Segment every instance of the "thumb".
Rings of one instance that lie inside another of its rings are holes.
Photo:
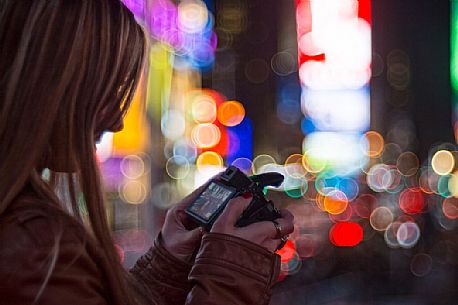
[[[250,204],[253,198],[251,193],[247,193],[242,196],[237,197],[230,200],[226,206],[224,210],[216,222],[220,221],[229,226],[234,226],[243,212]]]
[[[199,243],[202,237],[203,233],[204,232],[202,227],[198,227],[198,228],[191,230],[187,232],[187,242],[191,244],[195,244]]]

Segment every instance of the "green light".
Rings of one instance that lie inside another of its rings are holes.
[[[451,46],[451,68],[450,66],[451,78],[452,89],[456,94],[458,91],[458,0],[451,0],[451,36],[450,40]]]

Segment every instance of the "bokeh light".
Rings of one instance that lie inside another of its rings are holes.
[[[140,204],[144,202],[147,196],[147,190],[145,185],[143,182],[136,180],[129,180],[123,185],[121,187],[119,191],[121,198],[126,202],[130,204]]]
[[[264,155],[259,155],[254,158],[252,164],[252,172],[255,174],[259,174],[265,172],[265,167],[273,165],[277,165],[276,161],[273,157],[269,155],[263,154]]]
[[[181,139],[174,142],[172,150],[173,154],[173,156],[177,157],[183,157],[181,158],[177,158],[176,157],[175,162],[183,162],[183,164],[189,164],[190,162],[194,162],[197,156],[197,149],[195,145],[186,139]],[[169,156],[169,158],[172,157],[172,156]]]
[[[313,173],[318,173],[322,171],[326,168],[327,164],[327,162],[319,157],[319,156],[318,152],[312,149],[308,149],[303,155],[302,162],[303,166],[308,172]]]
[[[181,112],[173,110],[169,110],[162,118],[161,123],[161,129],[164,136],[169,139],[174,140],[182,137],[185,131],[185,121],[184,114]]]
[[[209,167],[212,168],[216,168],[221,170],[223,167],[223,159],[220,155],[215,152],[211,151],[209,151],[202,153],[197,159],[196,163],[197,169],[201,172],[205,172]]]
[[[324,201],[324,209],[330,214],[337,215],[342,213],[347,209],[348,203],[348,199],[346,195],[341,191],[337,190],[333,190],[326,195]]]
[[[393,222],[394,218],[392,211],[389,208],[382,206],[374,209],[370,216],[370,223],[373,229],[377,231],[383,231],[387,229],[392,222]]]
[[[364,134],[365,139],[366,139],[368,144],[367,151],[367,155],[371,157],[375,157],[379,156],[382,152],[384,148],[384,140],[382,136],[378,132],[374,131],[369,131]]]
[[[138,156],[134,155],[128,155],[121,160],[120,167],[121,173],[127,178],[132,179],[136,179],[145,174],[145,164],[143,160]]]
[[[399,204],[401,209],[407,214],[417,214],[422,213],[425,209],[425,205],[422,191],[418,188],[409,188],[404,190],[401,194],[399,198]]]
[[[412,152],[403,152],[399,157],[397,161],[396,166],[400,173],[405,176],[410,176],[415,175],[419,168],[419,160],[417,156]]]
[[[411,271],[415,276],[419,277],[423,277],[427,275],[432,269],[433,261],[431,256],[425,253],[419,253],[415,255],[411,261],[410,267]]]
[[[181,156],[174,156],[170,158],[169,158],[166,163],[166,171],[169,176],[173,179],[184,179],[189,173],[190,168],[190,164],[189,162],[185,157]]]
[[[199,0],[183,0],[178,6],[178,25],[181,30],[188,33],[197,33],[203,31],[208,22],[209,15],[205,3]]]
[[[192,142],[199,148],[208,148],[212,147],[216,145],[220,142],[221,138],[221,132],[219,128],[215,124],[209,123],[205,123],[203,124],[199,124],[194,127],[191,133]]]
[[[377,207],[378,203],[377,199],[374,195],[370,194],[362,194],[352,202],[352,209],[356,215],[360,216],[358,217],[369,219],[371,215],[373,210]]]
[[[353,247],[359,244],[363,239],[363,230],[361,226],[357,223],[349,222],[338,222],[330,229],[329,236],[330,239],[333,244],[340,247]]]
[[[451,173],[454,168],[455,164],[455,160],[453,155],[450,151],[442,150],[438,150],[433,156],[431,161],[431,165],[435,173],[439,175],[446,175],[450,173]]]
[[[397,237],[397,233],[402,222],[398,221],[394,221],[387,227],[384,233],[384,237],[385,241],[388,246],[389,247],[395,249],[400,247]]]
[[[417,243],[420,237],[420,230],[417,224],[413,222],[405,222],[400,225],[398,230],[397,231],[397,240],[400,246],[404,248],[410,248],[414,247]]]
[[[216,120],[217,114],[217,106],[215,100],[210,95],[206,94],[199,94],[194,97],[192,104],[192,115],[194,119],[197,123],[212,123]]]
[[[295,177],[302,177],[306,176],[307,172],[303,165],[303,155],[299,154],[293,154],[289,156],[288,157],[285,162],[285,170],[288,176]]]
[[[299,198],[303,196],[307,191],[308,187],[308,181],[303,177],[299,177],[286,175],[282,186],[285,191],[285,193],[289,196],[293,198]]]
[[[454,197],[450,197],[452,198],[445,198],[442,204],[442,210],[445,216],[450,219],[454,219],[453,220],[458,218],[458,198]]]
[[[236,101],[228,101],[221,104],[218,109],[218,119],[223,125],[232,127],[237,125],[241,123],[245,117],[245,109],[241,103]]]
[[[246,158],[238,158],[234,160],[231,165],[232,165],[240,169],[241,171],[247,175],[251,175],[252,171],[252,167],[253,163],[250,159]]]
[[[333,214],[329,213],[329,219],[333,222],[335,223],[340,222],[345,222],[350,221],[353,215],[352,205],[347,205],[346,209],[341,213],[337,214]]]

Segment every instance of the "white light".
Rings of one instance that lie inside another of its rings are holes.
[[[180,3],[178,7],[178,25],[184,32],[191,33],[195,33],[202,32],[207,24],[209,16],[207,8],[204,2],[197,0],[188,0]]]
[[[304,139],[303,146],[303,151],[308,153],[313,160],[322,161],[328,164],[335,171],[339,174],[349,174],[359,171],[361,164],[367,162],[367,156],[361,151],[360,140],[360,135],[356,133],[328,132],[315,132],[310,134]]]
[[[111,132],[105,132],[102,136],[101,140],[100,141],[96,146],[96,153],[99,161],[102,162],[106,161],[111,155],[112,154],[113,142],[113,133]]]
[[[302,97],[302,108],[304,113],[311,117],[315,125],[322,131],[334,131],[338,130],[345,131],[360,131],[368,129],[370,124],[370,99],[369,92],[362,90],[333,90],[329,91],[321,90],[304,90]]]
[[[185,129],[185,121],[183,113],[178,111],[173,110],[169,110],[161,119],[161,130],[164,136],[169,139],[174,140],[182,137],[184,133]]]
[[[202,167],[195,171],[194,175],[194,189],[200,187],[212,178],[218,174],[224,171],[226,169],[223,167],[205,165],[207,166]]]

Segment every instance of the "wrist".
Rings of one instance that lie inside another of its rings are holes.
[[[159,233],[157,240],[157,244],[161,246],[169,255],[182,263],[192,265],[195,258],[195,254],[197,253],[198,248],[197,246],[195,250],[191,251],[187,249],[183,249],[183,245],[181,243],[169,238],[164,238],[163,234]]]

